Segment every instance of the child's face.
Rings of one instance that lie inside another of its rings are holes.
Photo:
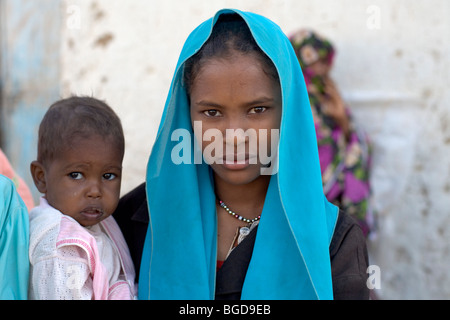
[[[202,137],[207,129],[217,129],[222,133],[223,141],[223,165],[215,162],[211,164],[216,176],[232,184],[238,185],[250,183],[260,176],[262,167],[259,150],[259,146],[266,145],[268,150],[264,156],[271,154],[271,129],[280,129],[282,103],[280,86],[277,81],[264,72],[262,62],[253,55],[235,54],[232,58],[226,59],[217,58],[207,61],[198,72],[191,87],[190,95],[191,121],[202,121]],[[227,139],[226,129],[236,130],[241,128],[244,132],[250,129],[257,134],[258,145],[256,149],[249,146],[249,136],[238,136]],[[234,149],[234,162],[227,161],[226,157],[230,149]],[[203,152],[211,142],[201,139]],[[239,144],[245,144],[245,155],[240,155],[242,149]],[[245,157],[245,161],[238,161],[238,157]],[[266,134],[259,129],[267,129]],[[228,143],[229,149],[225,148]]]
[[[121,176],[123,155],[115,146],[114,141],[96,135],[87,139],[78,137],[67,150],[59,155],[49,164],[45,174],[45,197],[50,205],[79,222],[82,226],[90,226],[96,224],[111,215],[117,206],[120,195]]]

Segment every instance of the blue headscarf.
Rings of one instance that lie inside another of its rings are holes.
[[[29,272],[29,260],[28,256],[29,236],[29,220],[28,211],[24,203],[17,192],[13,182],[5,176],[0,175],[0,276],[0,300],[27,300]]]
[[[175,164],[171,158],[172,148],[181,142],[171,136],[176,129],[185,129],[192,134],[184,138],[195,144],[189,109],[189,103],[183,79],[183,64],[202,47],[207,40],[219,16],[228,13],[237,13],[244,19],[257,43],[277,67],[282,89],[282,117],[280,131],[278,173],[272,176],[269,185],[251,259],[242,289],[242,299],[333,299],[329,246],[337,217],[337,208],[328,202],[323,193],[315,130],[306,88],[298,60],[288,39],[277,25],[266,18],[252,13],[224,9],[195,29],[187,39],[181,53],[167,99],[157,137],[148,162],[146,184],[150,221],[140,268],[139,299],[213,299],[215,294],[217,234],[216,207],[212,173],[207,164]]]

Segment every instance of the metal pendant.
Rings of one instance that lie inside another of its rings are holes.
[[[241,227],[239,233],[240,231],[240,235],[245,237],[246,236],[250,233],[250,229],[247,227]]]

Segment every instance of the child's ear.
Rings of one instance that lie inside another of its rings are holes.
[[[46,184],[46,176],[44,167],[41,163],[37,161],[33,161],[30,166],[30,169],[33,180],[36,187],[39,191],[40,193],[45,194],[47,189]]]

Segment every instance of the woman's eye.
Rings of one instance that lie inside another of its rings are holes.
[[[267,108],[265,107],[253,107],[249,112],[250,114],[263,113],[265,111],[266,111]]]
[[[210,109],[210,110],[203,111],[204,114],[209,117],[216,117],[221,115],[220,111],[214,109]]]
[[[103,175],[103,178],[106,180],[112,180],[116,178],[116,175],[112,173],[107,173]]]
[[[75,180],[79,180],[83,178],[83,177],[82,173],[78,172],[72,172],[68,174],[69,177]]]

